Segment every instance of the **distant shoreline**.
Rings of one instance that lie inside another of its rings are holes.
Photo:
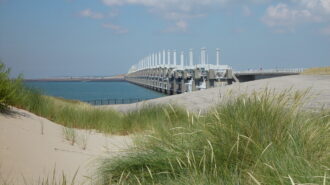
[[[110,77],[72,77],[54,78],[47,78],[29,79],[24,79],[24,82],[121,82],[126,81],[124,77],[125,77],[125,74],[120,74],[122,75],[118,75]]]
[[[24,82],[122,82],[127,81],[123,78],[109,79],[79,79],[73,78],[75,79],[25,79]]]

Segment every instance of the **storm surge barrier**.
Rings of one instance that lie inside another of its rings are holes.
[[[125,76],[125,80],[132,83],[157,91],[170,95],[183,93],[206,89],[214,87],[229,85],[233,83],[237,83],[259,79],[280,76],[299,74],[303,69],[289,69],[263,70],[263,69],[238,72],[234,72],[232,68],[228,65],[222,65],[220,62],[220,49],[216,49],[215,62],[209,61],[208,53],[206,48],[201,48],[197,63],[195,63],[193,50],[191,48],[188,52],[188,57],[185,56],[185,52],[181,51],[179,55],[179,60],[176,50],[165,50],[153,53],[139,60],[137,64],[133,65],[129,70],[127,75]]]

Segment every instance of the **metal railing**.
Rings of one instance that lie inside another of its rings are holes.
[[[123,98],[121,99],[100,99],[90,100],[86,100],[84,101],[92,105],[104,105],[121,104],[127,104],[134,103],[138,102],[153,99],[151,98],[126,98],[128,99]]]
[[[246,74],[251,73],[299,73],[304,71],[304,68],[292,68],[284,69],[280,68],[278,69],[253,69],[241,71],[235,71],[236,75],[238,72],[238,74],[242,73]]]

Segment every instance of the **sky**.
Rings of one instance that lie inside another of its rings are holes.
[[[26,78],[45,78],[69,76],[110,76],[127,72],[131,65],[135,64],[142,58],[154,52],[171,49],[187,52],[191,47],[194,51],[194,58],[198,59],[201,47],[206,47],[209,55],[209,63],[215,63],[215,48],[221,48],[221,63],[232,66],[235,70],[262,68],[304,68],[320,66],[330,66],[330,0],[55,0],[0,0],[0,60],[11,68],[13,77],[21,73]],[[200,62],[195,59],[194,63]]]

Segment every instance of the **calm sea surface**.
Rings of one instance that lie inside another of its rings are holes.
[[[147,99],[157,98],[165,95],[162,94],[127,82],[24,82],[29,87],[33,87],[41,90],[44,94],[53,96],[60,97],[67,99],[71,99],[85,101],[91,100],[106,99],[136,99],[134,98]]]

